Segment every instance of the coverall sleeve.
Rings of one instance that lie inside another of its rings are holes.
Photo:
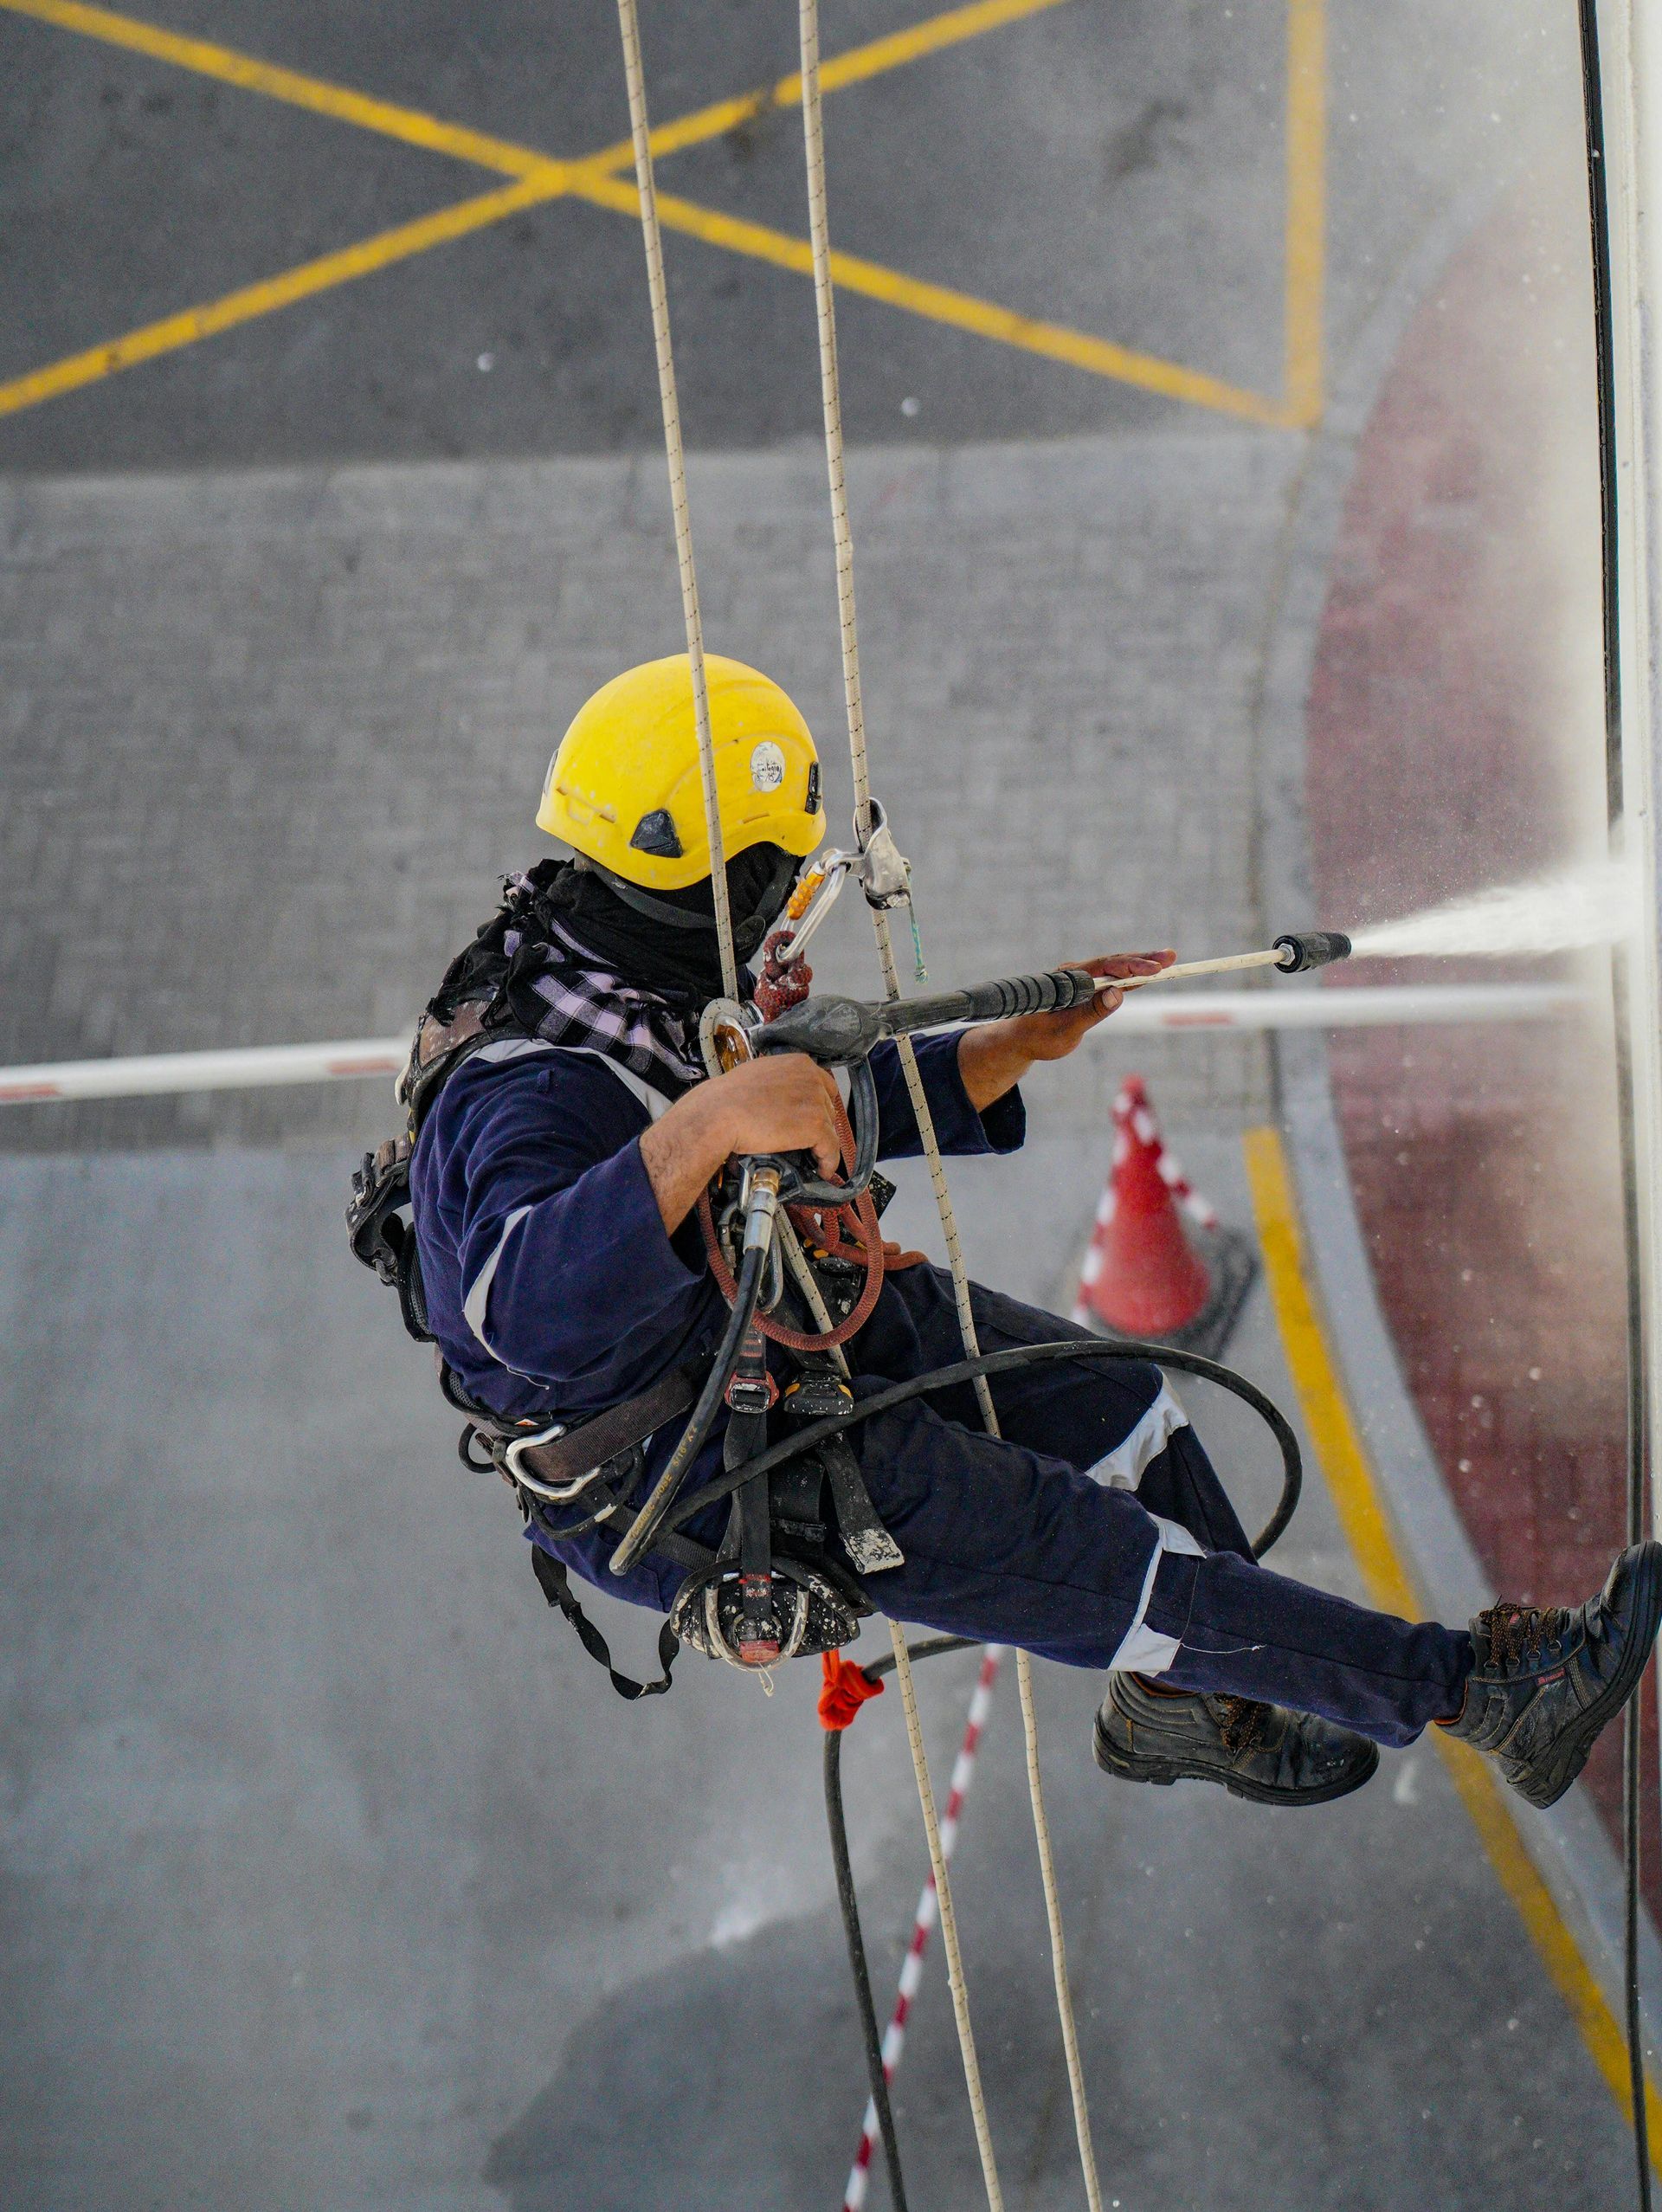
[[[959,1029],[918,1035],[913,1040],[921,1080],[943,1153],[959,1156],[1013,1152],[1023,1145],[1026,1131],[1025,1106],[1018,1087],[1013,1087],[978,1113],[968,1096],[958,1065]],[[873,1049],[870,1061],[878,1093],[880,1128],[879,1158],[917,1157],[923,1149],[897,1046],[885,1040]]]
[[[451,1160],[460,1177],[458,1246],[466,1325],[492,1357],[517,1373],[560,1390],[562,1403],[577,1408],[614,1402],[644,1387],[696,1331],[715,1288],[701,1261],[690,1267],[665,1229],[640,1150],[647,1112],[603,1069],[562,1054],[560,1065],[484,1090],[462,1119]]]

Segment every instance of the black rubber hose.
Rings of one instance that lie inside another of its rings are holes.
[[[892,2212],[908,2212],[900,2162],[852,1867],[841,1787],[841,1750],[844,1730],[827,1730],[823,1754],[823,1780],[828,1831],[839,1902],[860,2014],[870,2092],[877,2115],[890,2186]],[[912,1647],[910,1655],[915,1661],[970,1647],[974,1640],[944,1636]],[[875,1660],[861,1670],[868,1680],[877,1680],[897,1664],[892,1654]]]
[[[738,1358],[743,1339],[753,1319],[767,1262],[769,1248],[764,1245],[749,1248],[744,1254],[727,1325],[705,1384],[667,1465],[609,1560],[610,1573],[622,1576],[647,1547],[673,1503],[681,1483],[712,1428]],[[747,1479],[754,1462],[737,1472],[735,1484]]]
[[[742,1469],[723,1472],[661,1517],[666,1530],[677,1528],[739,1486],[898,1404],[975,1378],[1075,1358],[1139,1361],[1194,1374],[1231,1392],[1253,1408],[1270,1428],[1280,1449],[1284,1467],[1282,1495],[1271,1519],[1253,1545],[1253,1557],[1261,1558],[1285,1532],[1297,1507],[1302,1490],[1302,1456],[1298,1440],[1286,1419],[1266,1394],[1235,1371],[1195,1352],[1116,1339],[1078,1338],[1016,1346],[961,1361],[889,1387],[857,1403],[851,1410],[808,1424],[745,1462]]]

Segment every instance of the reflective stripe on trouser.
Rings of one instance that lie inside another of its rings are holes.
[[[1255,1696],[1324,1715],[1391,1744],[1411,1741],[1431,1719],[1458,1709],[1472,1656],[1466,1635],[1376,1614],[1253,1564],[1247,1539],[1193,1428],[1161,1410],[1162,1377],[1150,1364],[1079,1362],[995,1378],[993,1390],[1005,1437],[985,1435],[968,1387],[909,1403],[873,1419],[859,1433],[861,1465],[875,1506],[906,1554],[903,1567],[865,1580],[868,1596],[882,1610],[933,1628],[1019,1645],[1066,1664],[1105,1670],[1121,1657],[1134,1630],[1162,1641],[1126,1659],[1178,1686]],[[935,1269],[915,1268],[891,1279],[878,1312],[859,1339],[858,1394],[960,1357],[949,1284]],[[984,1349],[1084,1332],[996,1293],[976,1290],[976,1314]],[[1133,1475],[1124,1449],[1143,1423],[1146,1441],[1164,1438]],[[1201,1557],[1159,1542],[1162,1521],[1197,1538]]]

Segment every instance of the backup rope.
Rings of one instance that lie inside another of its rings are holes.
[[[842,670],[859,837],[867,837],[873,827],[858,646],[852,532],[847,502],[828,213],[818,26],[818,0],[799,0],[802,102],[827,460],[834,533]],[[904,1630],[891,1622],[896,1667],[937,1893],[942,1934],[965,2076],[989,2206],[999,2212],[1002,2198],[982,2087],[948,1874],[940,1840]],[[1049,1828],[1043,1796],[1030,1656],[1018,1650],[1017,1672],[1029,1790],[1051,1948],[1053,1981],[1089,2212],[1101,2212],[1102,2201],[1092,2144]],[[966,1358],[980,1354],[967,1273],[940,1150],[911,1039],[895,1039],[939,1215]],[[885,991],[891,999],[900,996],[887,913],[874,906],[871,911]],[[975,1386],[984,1426],[994,1437],[1001,1433],[989,1382],[978,1374]]]
[[[684,451],[673,354],[661,237],[658,217],[636,0],[617,0],[647,274],[680,588],[693,700],[713,900],[724,994],[731,1000],[738,997],[738,971],[731,930],[697,581],[692,551]]]
[[[731,933],[679,404],[654,173],[636,0],[618,0],[618,4],[706,824],[715,915],[725,993],[738,997],[738,971]],[[828,474],[832,498],[843,673],[859,835],[868,836],[873,826],[860,677],[828,227],[815,0],[800,0],[804,122]],[[990,2211],[1002,2212],[1002,2200],[969,2012],[956,1920],[904,1630],[891,1622],[896,1671],[922,1809],[966,2082]],[[1040,1786],[1030,1664],[1021,1653],[1018,1668],[1029,1780],[1064,2041],[1090,2211],[1100,2212],[1101,2202],[1090,2139],[1049,1835]],[[964,1261],[936,1132],[911,1040],[895,1040],[943,1228],[963,1346],[970,1359],[979,1352]],[[886,913],[872,909],[879,963],[888,996],[900,996]],[[988,1431],[1000,1433],[987,1379],[977,1374],[975,1389]],[[809,1271],[792,1266],[800,1280]]]

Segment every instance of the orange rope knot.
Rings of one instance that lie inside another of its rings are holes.
[[[817,1706],[821,1727],[831,1733],[846,1730],[852,1723],[863,1702],[883,1693],[885,1685],[881,1678],[873,1680],[859,1666],[833,1649],[822,1653],[822,1688]]]

